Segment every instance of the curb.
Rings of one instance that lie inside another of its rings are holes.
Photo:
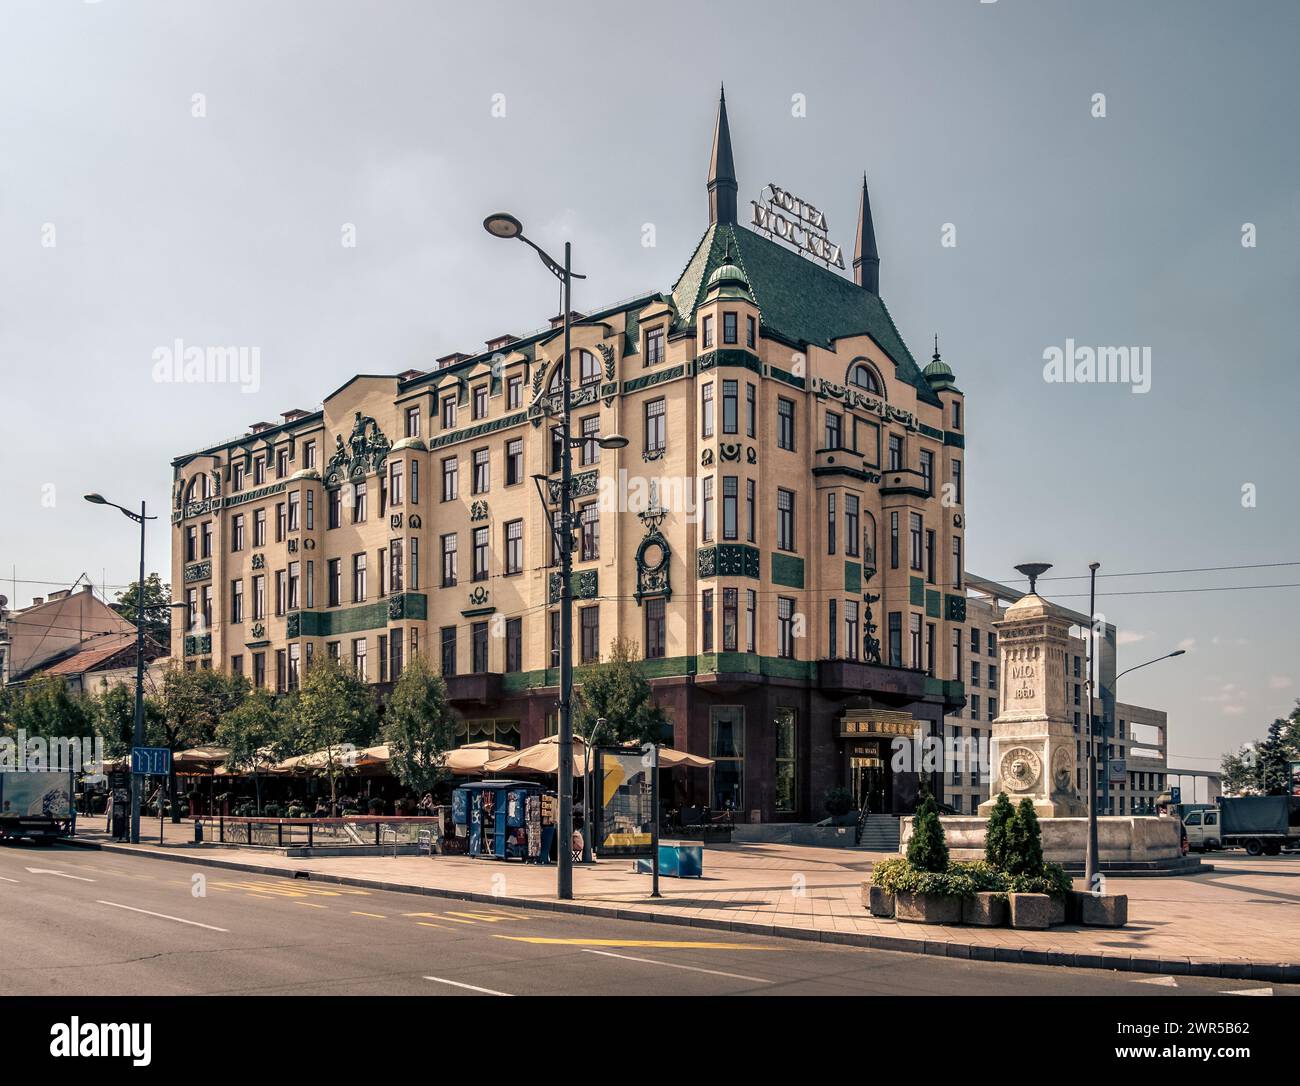
[[[1096,969],[1112,971],[1300,984],[1300,962],[1269,963],[1240,959],[1221,961],[1193,961],[1185,957],[1163,958],[1105,952],[1079,952],[971,944],[915,938],[789,927],[774,923],[732,921],[667,914],[662,915],[610,905],[587,905],[532,898],[521,898],[387,882],[374,879],[292,870],[202,855],[168,854],[157,850],[141,851],[134,846],[64,839],[62,846],[148,857],[173,862],[222,868],[271,876],[462,901],[490,903],[507,907],[692,927],[872,949],[969,960]]]

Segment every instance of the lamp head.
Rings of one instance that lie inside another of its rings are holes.
[[[1186,650],[1180,649],[1170,652],[1169,656],[1172,657],[1180,656],[1185,654]]]
[[[506,239],[520,237],[522,233],[522,225],[518,219],[507,213],[499,212],[488,216],[483,223],[485,229],[493,236]]]
[[[109,503],[98,493],[85,494],[83,499],[90,503],[98,505],[105,505]]]
[[[627,447],[629,443],[629,439],[625,436],[618,433],[613,433],[597,439],[597,444],[603,449],[621,449]]]

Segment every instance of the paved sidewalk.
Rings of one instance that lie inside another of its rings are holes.
[[[651,898],[651,876],[633,873],[631,859],[609,859],[588,867],[574,865],[575,902],[555,900],[555,868],[451,856],[290,857],[250,848],[201,847],[175,842],[121,846],[84,825],[83,844],[286,876],[307,872],[310,878],[465,899],[485,899],[518,906],[557,909],[965,958],[1300,983],[1300,856],[1249,858],[1242,854],[1216,853],[1213,872],[1180,878],[1109,878],[1108,889],[1129,896],[1129,925],[1121,930],[1062,926],[1045,931],[919,925],[872,917],[862,903],[862,883],[881,854],[774,844],[710,846],[704,850],[704,879],[661,879],[661,899]]]

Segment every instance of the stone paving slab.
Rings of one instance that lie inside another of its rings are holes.
[[[1300,856],[1251,857],[1217,853],[1213,872],[1160,880],[1110,876],[1108,890],[1129,895],[1129,925],[1121,930],[1064,926],[1038,931],[956,926],[929,926],[873,917],[861,903],[861,884],[882,854],[774,844],[707,846],[702,879],[660,879],[662,898],[651,898],[651,876],[633,873],[630,859],[612,859],[574,868],[575,901],[555,901],[555,867],[454,856],[288,857],[264,850],[176,843],[123,845],[92,831],[77,841],[85,846],[290,877],[304,871],[316,880],[516,906],[571,911],[963,958],[1300,983]]]

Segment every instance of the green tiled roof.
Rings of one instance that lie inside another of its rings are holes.
[[[882,300],[852,282],[771,240],[738,225],[714,224],[709,227],[671,292],[680,327],[692,323],[710,274],[725,263],[735,263],[743,269],[759,309],[764,329],[790,342],[830,348],[835,339],[867,333],[894,362],[898,377],[912,385],[923,402],[941,404],[904,342]]]

